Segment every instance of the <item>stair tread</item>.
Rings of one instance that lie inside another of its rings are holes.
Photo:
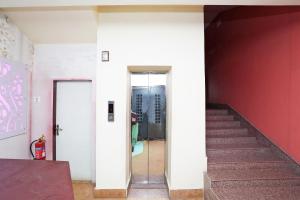
[[[236,131],[243,131],[247,130],[247,129],[240,126],[234,126],[230,127],[206,127],[206,131],[227,131],[231,130]]]
[[[216,170],[231,169],[254,169],[273,168],[281,168],[279,167],[285,168],[289,168],[291,167],[290,163],[284,160],[280,160],[278,161],[268,161],[250,162],[246,162],[220,163],[208,163],[208,170],[212,169]]]
[[[227,154],[222,154],[215,156],[208,156],[208,162],[211,163],[224,163],[229,162],[227,163],[236,162],[250,162],[269,161],[278,161],[282,160],[281,158],[272,153],[266,152],[254,152],[250,154],[246,153],[235,153],[235,155]]]
[[[225,120],[219,119],[217,120],[207,120],[206,123],[208,122],[211,123],[227,123],[240,122],[239,120]],[[225,116],[221,115],[220,117],[229,117],[232,115],[227,115]],[[209,117],[213,117],[212,116],[209,116]],[[213,116],[214,117],[215,117],[217,116]]]
[[[206,137],[211,139],[212,138],[226,138],[224,139],[229,138],[248,138],[246,137],[251,138],[256,138],[255,136],[248,134],[234,134],[230,135],[206,135]]]
[[[206,143],[207,145],[214,144],[242,144],[253,143],[257,143],[257,141],[256,137],[250,136],[245,136],[227,137],[222,137],[216,136],[218,137],[207,137],[206,139]]]
[[[237,136],[248,135],[248,129],[244,128],[229,128],[225,129],[207,129],[206,132],[206,136],[222,135],[225,136]]]
[[[248,137],[252,135],[250,135],[246,132],[244,133],[212,133],[206,134],[206,138],[211,138],[226,137],[233,137],[231,138],[238,137]]]
[[[231,130],[236,131],[247,131],[245,130],[249,131],[248,130],[247,128],[239,127],[226,127],[222,128],[210,128],[205,130],[209,132],[216,131],[227,131]]]
[[[238,124],[241,122],[237,120],[210,120],[205,122],[207,123],[205,124]]]
[[[226,109],[210,109],[206,110],[206,115],[228,115],[228,110]]]
[[[206,121],[219,121],[223,120],[224,121],[232,121],[234,120],[234,116],[232,115],[206,115]]]
[[[230,181],[230,180],[234,181],[243,180],[247,181],[252,180],[273,180],[278,179],[282,180],[293,179],[299,179],[300,181],[300,177],[298,173],[297,175],[292,169],[286,168],[265,168],[261,169],[233,169],[213,170],[209,170],[208,173],[209,176],[212,181]]]
[[[228,109],[207,109],[206,112],[228,112]]]
[[[211,189],[216,196],[221,200],[261,200],[265,199],[270,200],[281,200],[285,199],[292,200],[299,200],[300,198],[300,186],[291,186],[283,187],[285,186],[281,186],[279,187],[248,187],[226,188],[215,188]]]
[[[251,143],[241,144],[237,143],[239,144],[233,143],[235,144],[207,144],[207,146],[206,146],[208,150],[217,149],[217,150],[228,149],[250,149],[265,148],[269,148],[266,146],[264,146],[258,143]]]
[[[240,126],[240,122],[238,121],[230,120],[232,121],[227,120],[229,121],[206,121],[206,127],[209,128],[228,128],[226,127],[232,128],[230,127],[234,128],[236,127],[239,128]]]

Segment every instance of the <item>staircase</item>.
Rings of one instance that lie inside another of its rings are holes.
[[[293,165],[290,161],[277,154],[270,145],[263,144],[257,139],[256,135],[252,134],[247,127],[243,127],[239,119],[234,113],[227,109],[210,109],[206,111],[206,143],[208,162],[208,170],[205,179],[205,200],[300,200],[300,176],[298,168]]]

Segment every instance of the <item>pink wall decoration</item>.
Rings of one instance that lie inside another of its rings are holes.
[[[6,60],[0,59],[0,139],[6,138],[25,133],[27,124],[27,88],[27,75],[25,67],[23,65],[10,62]]]

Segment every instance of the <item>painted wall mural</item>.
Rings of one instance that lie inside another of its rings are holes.
[[[0,139],[22,134],[26,132],[27,120],[26,112],[27,108],[27,75],[26,70],[24,66],[20,64],[12,63],[8,61],[0,59]]]

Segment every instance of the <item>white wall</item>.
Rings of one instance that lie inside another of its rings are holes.
[[[29,120],[30,114],[30,88],[31,80],[30,82],[32,64],[33,62],[33,45],[31,41],[16,27],[10,19],[6,19],[4,15],[0,13],[0,30],[6,34],[0,35],[0,56],[9,60],[18,62],[24,64],[28,69],[28,98],[28,110],[27,115]],[[25,159],[30,158],[29,148],[30,134],[30,121],[28,120],[27,130],[24,134],[13,137],[0,140],[0,158],[6,158]]]
[[[32,103],[32,140],[33,140],[39,137],[44,133],[46,137],[46,143],[47,159],[52,159],[52,117],[53,109],[52,105],[53,99],[53,80],[84,79],[88,79],[93,81],[93,101],[95,101],[95,74],[97,63],[96,48],[96,44],[85,43],[87,44],[39,44],[35,45],[35,60],[33,72],[33,98],[37,100]],[[93,123],[93,127],[95,127],[95,120]],[[95,152],[94,148],[92,151]]]
[[[203,13],[201,9],[197,12],[143,12],[105,12],[99,14],[98,45],[98,52],[105,50],[110,51],[110,62],[101,62],[99,57],[99,65],[97,69],[97,82],[96,145],[96,153],[97,157],[96,164],[96,189],[127,188],[128,168],[126,160],[128,149],[128,141],[126,133],[127,100],[128,66],[171,66],[172,77],[168,82],[171,86],[171,92],[168,97],[172,102],[170,110],[171,120],[168,124],[168,128],[171,132],[169,151],[170,156],[168,175],[170,189],[190,189],[203,188],[203,171],[206,171],[205,138],[205,104],[204,61],[204,32]],[[107,122],[107,103],[110,99],[115,101],[115,122],[111,123]]]

